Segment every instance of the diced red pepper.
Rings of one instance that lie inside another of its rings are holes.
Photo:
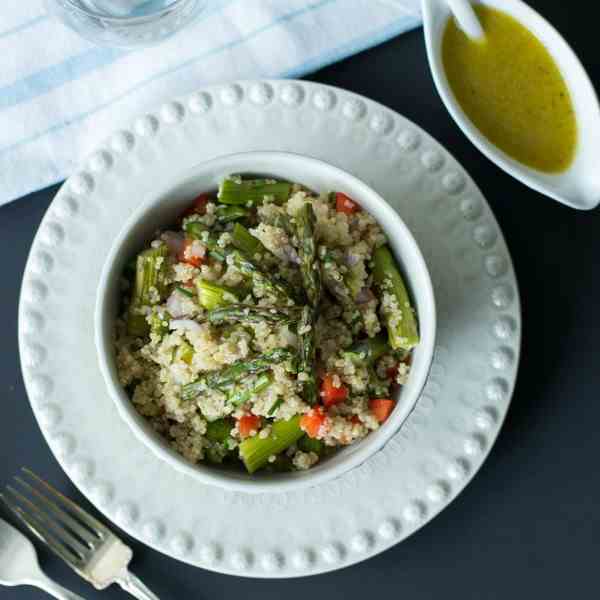
[[[326,430],[327,416],[321,407],[315,407],[301,417],[300,422],[300,427],[309,437],[314,438],[322,437]]]
[[[350,421],[353,425],[357,425],[362,423],[358,415],[353,415],[350,419]]]
[[[187,252],[188,248],[190,248],[195,241],[187,238],[186,238],[183,244],[182,250],[178,253],[177,257],[180,262],[184,262],[198,268],[204,263],[204,258],[200,256],[190,256]]]
[[[337,388],[334,384],[334,376],[329,374],[324,377],[322,381],[320,394],[323,405],[327,408],[346,400],[348,396],[348,391],[347,387],[341,384]]]
[[[209,194],[204,193],[195,198],[190,207],[185,210],[181,218],[196,214],[204,215],[206,211],[206,205],[212,200]]]
[[[238,421],[238,430],[241,438],[243,439],[251,436],[254,432],[258,432],[261,424],[261,418],[258,416],[252,414],[248,414],[241,417]]]
[[[393,366],[386,369],[386,374],[387,378],[391,380],[395,380],[398,372],[398,366],[397,364]]]
[[[394,400],[388,399],[370,399],[369,402],[369,408],[379,423],[385,422],[393,410],[396,404]]]
[[[350,214],[361,211],[360,205],[346,195],[342,193],[338,192],[335,196],[336,200],[336,210],[341,213]]]

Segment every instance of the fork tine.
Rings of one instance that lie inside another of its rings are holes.
[[[48,529],[41,523],[25,512],[11,500],[0,492],[0,499],[23,524],[39,539],[45,544],[58,556],[63,560],[77,572],[78,572],[83,563],[80,557],[76,555],[68,548],[58,541]]]
[[[17,500],[16,505],[20,508],[23,513],[26,513],[46,529],[51,528],[53,537],[55,537],[82,559],[88,557],[91,551],[88,547],[84,545],[69,531],[63,526],[59,524],[40,509],[37,505],[10,486],[6,486],[6,490]]]
[[[71,516],[43,494],[24,480],[15,475],[15,480],[31,494],[37,497],[46,509],[50,511],[65,525],[92,548],[103,538],[102,534],[95,535],[89,530],[84,527]]]
[[[22,471],[39,484],[45,488],[55,500],[67,508],[73,513],[89,528],[97,533],[99,537],[104,536],[113,536],[112,532],[99,521],[85,511],[76,504],[30,470],[23,466]]]

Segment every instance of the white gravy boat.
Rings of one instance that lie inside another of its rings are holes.
[[[446,25],[452,13],[446,0],[422,0],[425,40],[430,66],[437,89],[451,115],[462,130],[482,153],[508,173],[528,186],[568,206],[583,210],[595,208],[600,203],[600,108],[597,96],[588,76],[576,55],[559,33],[540,15],[520,0],[482,0],[481,3],[509,14],[527,28],[544,44],[560,70],[570,91],[578,126],[578,143],[574,160],[567,170],[552,175],[532,169],[510,157],[489,141],[470,120],[457,101],[449,85],[442,62],[442,40]]]

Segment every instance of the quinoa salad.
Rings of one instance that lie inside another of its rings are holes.
[[[250,473],[307,470],[340,448],[360,441],[383,424],[395,407],[396,388],[405,384],[409,375],[412,351],[419,342],[417,319],[401,275],[379,223],[352,198],[335,192],[317,195],[301,185],[283,181],[229,177],[214,192],[198,196],[183,215],[173,215],[174,225],[158,234],[128,265],[122,277],[122,310],[116,324],[115,341],[118,375],[135,408],[170,447],[190,462],[237,467]]]

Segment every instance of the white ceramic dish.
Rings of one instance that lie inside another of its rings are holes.
[[[446,25],[451,14],[447,0],[422,0],[425,38],[429,63],[438,92],[456,123],[482,153],[508,173],[533,189],[576,209],[593,209],[600,203],[600,170],[598,166],[598,154],[600,150],[600,108],[594,88],[578,58],[568,44],[551,24],[521,0],[485,0],[481,3],[508,13],[532,32],[545,45],[561,71],[571,94],[578,125],[579,138],[574,162],[565,172],[554,174],[546,174],[528,167],[510,157],[490,142],[471,121],[456,100],[447,80],[442,59],[442,40]]]
[[[99,282],[95,316],[96,343],[99,363],[108,389],[120,413],[134,433],[157,455],[173,467],[207,484],[217,485],[229,490],[251,493],[284,492],[324,483],[359,465],[380,449],[395,434],[414,407],[425,383],[433,357],[436,316],[432,285],[425,262],[413,237],[396,212],[375,192],[355,177],[322,161],[292,153],[262,152],[250,152],[219,158],[200,164],[178,177],[169,185],[151,195],[126,223],[110,251]],[[413,361],[409,381],[396,394],[397,406],[383,426],[359,442],[340,450],[333,456],[307,471],[283,474],[247,474],[241,471],[221,469],[205,464],[192,465],[169,447],[138,413],[118,380],[114,349],[114,327],[120,300],[120,280],[125,265],[152,237],[156,231],[172,223],[198,194],[215,190],[227,175],[248,173],[300,182],[316,192],[340,191],[352,197],[382,225],[410,291],[419,320],[420,342],[413,352]]]
[[[205,88],[187,97],[175,98],[114,133],[82,163],[79,170],[62,186],[41,224],[25,268],[19,312],[19,341],[24,380],[35,416],[52,452],[79,489],[111,520],[132,536],[166,554],[202,568],[249,577],[293,577],[310,575],[344,567],[373,556],[411,535],[449,504],[480,468],[499,431],[510,402],[519,361],[521,322],[518,290],[510,257],[497,223],[478,188],[451,155],[419,127],[385,107],[346,91],[305,81],[253,81]],[[97,360],[93,322],[97,284],[108,254],[123,225],[140,204],[196,164],[223,155],[251,150],[292,151],[322,159],[359,177],[397,209],[417,241],[432,277],[437,305],[436,347],[428,381],[413,412],[380,452],[337,479],[310,488],[276,494],[242,494],[207,485],[170,467],[133,435],[108,394]]]

